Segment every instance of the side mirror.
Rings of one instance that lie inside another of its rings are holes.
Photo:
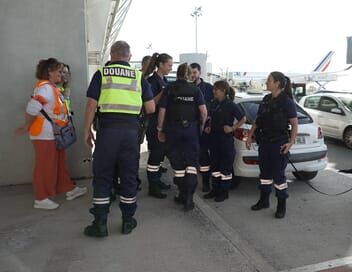
[[[343,110],[340,108],[333,108],[329,111],[332,113],[336,114],[345,115]]]

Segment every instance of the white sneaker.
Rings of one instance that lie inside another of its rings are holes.
[[[80,187],[76,186],[74,189],[66,193],[66,199],[68,200],[72,200],[81,196],[85,195],[87,192],[87,188],[85,187]]]
[[[43,200],[35,200],[34,203],[33,207],[37,209],[43,209],[50,210],[57,209],[59,206],[59,204],[47,198]]]

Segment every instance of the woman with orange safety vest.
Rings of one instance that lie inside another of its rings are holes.
[[[55,123],[60,126],[64,126],[68,121],[68,112],[63,97],[55,84],[61,82],[61,72],[62,64],[52,57],[46,60],[40,60],[37,66],[36,75],[38,80],[36,83],[34,93],[31,100],[27,104],[25,124],[18,128],[16,132],[20,135],[28,132],[34,146],[35,154],[35,164],[33,174],[33,186],[35,194],[34,208],[45,209],[49,210],[58,208],[60,205],[49,199],[50,196],[54,196],[61,193],[66,193],[66,200],[72,200],[87,193],[87,188],[80,188],[73,183],[69,176],[66,159],[65,151],[57,149],[52,124],[40,113],[43,109]]]

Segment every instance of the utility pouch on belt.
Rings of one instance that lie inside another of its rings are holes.
[[[68,123],[64,126],[60,126],[55,123],[44,110],[43,108],[40,112],[43,114],[43,115],[51,124],[53,128],[53,131],[56,143],[57,149],[63,150],[67,148],[75,142],[76,142],[77,138],[74,126],[73,127],[72,119],[69,115],[68,119]]]
[[[139,118],[139,122],[138,135],[139,143],[141,144],[143,143],[145,138],[146,132],[148,125],[148,120],[146,116],[141,114]]]
[[[181,123],[182,127],[187,128],[190,126],[190,122],[187,120],[182,120]]]

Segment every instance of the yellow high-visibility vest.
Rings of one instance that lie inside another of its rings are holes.
[[[113,64],[112,65],[106,66],[99,69],[102,78],[101,91],[98,103],[99,111],[103,113],[125,113],[134,115],[138,115],[140,113],[142,106],[142,96],[141,98],[142,88],[141,83],[142,77],[142,73],[134,68],[125,65]]]

